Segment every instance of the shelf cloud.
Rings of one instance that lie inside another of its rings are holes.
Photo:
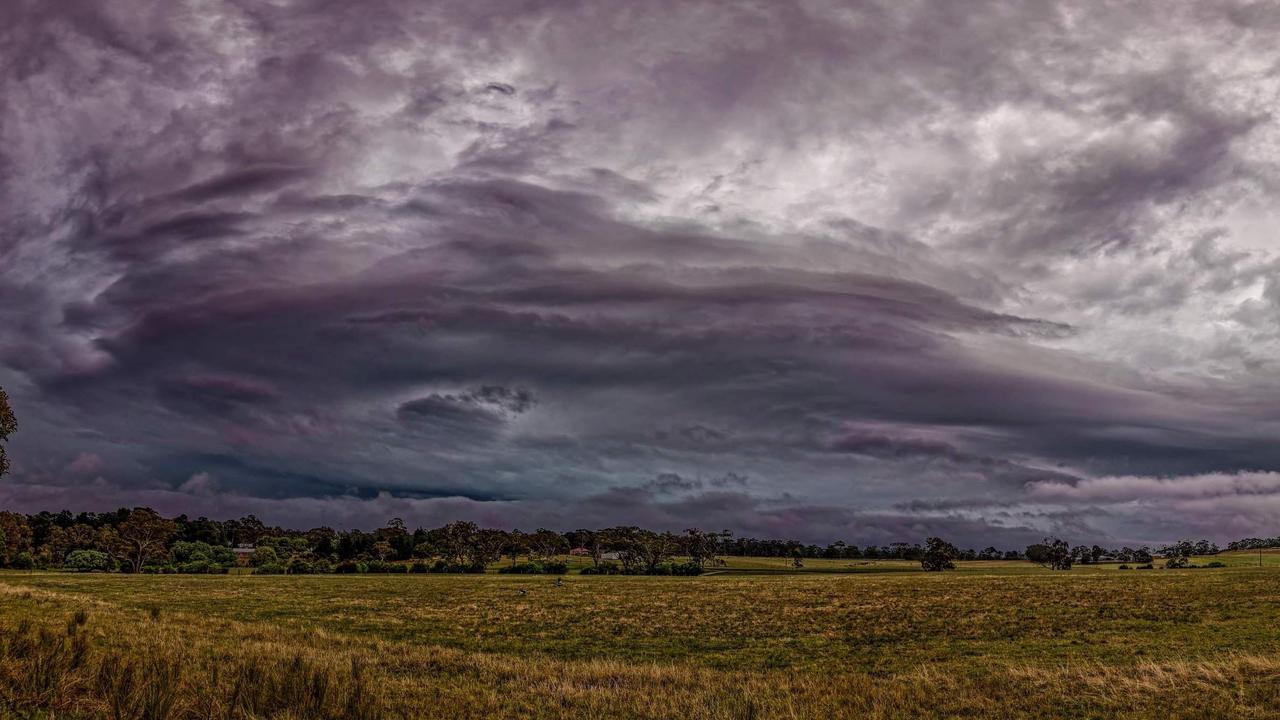
[[[703,3],[634,4],[284,0],[199,3],[10,2],[0,16],[0,378],[20,418],[0,505],[26,510],[144,505],[193,514],[253,513],[289,525],[433,522],[460,517],[519,527],[636,523],[680,529],[692,525],[816,541],[891,542],[940,533],[962,544],[1019,544],[1053,533],[1083,541],[1159,542],[1185,536],[1271,535],[1280,517],[1273,474],[1280,471],[1280,291],[1275,240],[1280,128],[1272,116],[1280,84],[1272,50],[1280,10],[1255,3]]]

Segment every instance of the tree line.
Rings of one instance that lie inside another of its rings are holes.
[[[928,538],[923,545],[902,542],[861,547],[839,541],[822,546],[790,540],[758,539],[692,528],[678,534],[628,526],[562,532],[540,528],[531,532],[482,528],[470,521],[456,521],[434,528],[409,529],[400,518],[372,531],[318,527],[303,531],[269,525],[252,515],[230,520],[162,516],[151,508],[139,507],[103,513],[42,512],[31,514],[0,512],[0,566],[19,569],[58,568],[86,571],[221,573],[238,564],[248,564],[261,573],[449,572],[473,574],[506,560],[497,571],[516,573],[566,573],[565,555],[578,555],[591,562],[581,571],[588,574],[697,574],[723,564],[725,556],[786,557],[798,569],[809,559],[872,560],[889,559],[919,562],[924,570],[950,570],[958,560],[1024,560],[1060,570],[1100,562],[1117,562],[1148,566],[1159,554],[1169,567],[1186,567],[1191,557],[1217,554],[1219,547],[1205,540],[1181,542],[1154,550],[1077,545],[1052,537],[1023,550],[961,549],[939,537]]]

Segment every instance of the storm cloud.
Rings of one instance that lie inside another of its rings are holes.
[[[251,512],[285,525],[373,525],[395,515],[422,524],[460,517],[506,526],[690,525],[817,541],[891,542],[939,532],[963,544],[1019,544],[1052,532],[1083,541],[1159,542],[1192,533],[1220,540],[1277,533],[1280,460],[1280,291],[1275,240],[1280,128],[1273,117],[1280,77],[1273,55],[1280,10],[1256,3],[881,2],[659,3],[327,1],[167,3],[17,1],[0,12],[0,378],[21,420],[0,502],[11,509],[95,509],[136,503],[207,516]]]

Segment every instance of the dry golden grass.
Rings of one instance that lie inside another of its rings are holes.
[[[1280,574],[1271,569],[1134,573],[1051,573],[1028,568],[1022,573],[983,574],[664,578],[568,578],[563,589],[544,579],[497,577],[138,577],[43,574],[0,576],[1,705],[46,711],[48,717],[295,718],[382,717],[397,718],[858,718],[1007,717],[1280,718],[1280,662],[1273,629],[1280,613]],[[38,653],[11,650],[18,635],[37,645],[63,647],[61,660],[38,660]],[[174,693],[146,699],[146,679],[157,679]]]

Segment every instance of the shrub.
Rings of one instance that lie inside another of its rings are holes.
[[[606,561],[596,565],[584,567],[579,573],[583,575],[616,575],[621,573],[621,567],[617,563]]]
[[[111,559],[106,553],[94,550],[75,550],[68,554],[64,562],[64,567],[78,572],[109,571],[114,567]]]
[[[365,566],[361,563],[351,560],[347,560],[339,563],[333,568],[333,572],[340,574],[353,574],[366,572]]]
[[[197,559],[177,565],[175,569],[177,572],[187,574],[205,574],[210,573],[213,566],[207,559]]]
[[[430,571],[430,566],[425,563],[426,562],[419,561],[412,563],[411,570],[412,573],[426,573]]]
[[[497,569],[499,573],[506,574],[552,574],[561,575],[567,573],[568,569],[567,563],[556,560],[540,561],[518,563]],[[466,572],[473,572],[470,566]]]
[[[11,568],[22,570],[30,570],[35,568],[35,560],[30,552],[19,552],[13,559],[10,564]]]
[[[1209,568],[1223,568],[1228,567],[1226,563],[1219,561],[1211,561],[1202,567]]]
[[[1136,569],[1141,570],[1150,570],[1154,569],[1153,563],[1147,563],[1142,565],[1138,565]]]
[[[202,542],[196,542],[178,541],[173,544],[170,551],[174,559],[179,566],[185,563],[203,559],[214,565],[231,565],[235,563],[235,554],[230,548],[219,545],[212,545]]]
[[[498,573],[503,574],[543,574],[545,570],[542,564],[537,562],[526,562],[522,563],[518,563],[508,566],[499,568]]]
[[[260,546],[255,548],[249,563],[255,567],[266,565],[272,565],[280,563],[278,555],[274,549],[268,546]]]
[[[701,575],[703,568],[696,563],[692,562],[686,562],[682,563],[671,563],[671,574],[675,575],[690,576]]]
[[[1133,569],[1127,564],[1122,564],[1117,568],[1120,570],[1128,570]]]
[[[287,573],[288,568],[280,563],[268,563],[256,567],[253,572],[254,575],[282,575]]]
[[[374,560],[368,562],[366,568],[366,572],[383,574],[388,573],[406,573],[408,570],[408,566],[400,563],[389,562],[385,561]]]

